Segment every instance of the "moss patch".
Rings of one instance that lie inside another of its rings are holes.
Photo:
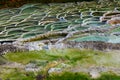
[[[4,79],[17,80],[35,80],[37,78],[43,78],[46,80],[92,80],[88,73],[83,71],[82,75],[79,71],[79,69],[84,69],[88,71],[89,72],[89,68],[94,65],[95,66],[100,67],[98,66],[111,67],[118,68],[120,67],[119,63],[119,59],[120,55],[117,53],[113,51],[111,53],[105,52],[96,51],[83,49],[84,50],[74,49],[68,49],[58,50],[52,49],[54,50],[47,50],[37,51],[23,52],[9,53],[5,55],[4,54],[4,58],[6,58],[8,62],[13,62],[20,63],[24,65],[26,65],[30,63],[34,63],[35,64],[39,67],[41,67],[41,70],[36,72],[28,72],[24,70],[26,69],[20,68],[0,67],[1,71],[0,72],[0,78]],[[107,73],[108,74],[101,74],[103,75],[99,78],[94,80],[105,80],[108,78],[108,80],[116,80],[120,78],[120,77],[113,74],[112,75]],[[49,77],[47,74],[47,72],[49,68],[61,68],[63,69],[62,73],[50,73]],[[71,69],[77,71],[77,73],[71,71]],[[112,71],[114,71],[113,69]]]

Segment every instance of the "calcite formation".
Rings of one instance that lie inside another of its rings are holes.
[[[100,21],[104,22],[104,21],[108,22],[106,23],[109,24],[113,26],[115,26],[120,25],[120,11],[111,11],[109,12],[108,12],[104,14],[103,15],[100,19]]]
[[[103,5],[98,4],[94,2],[79,2],[75,3],[54,3],[44,4],[40,3],[36,4],[26,4],[18,8],[11,8],[1,9],[0,12],[0,42],[2,43],[5,41],[9,41],[18,42],[24,45],[28,45],[31,42],[44,42],[42,43],[49,46],[50,42],[53,45],[59,43],[70,42],[68,41],[83,43],[79,45],[84,47],[85,48],[93,46],[92,48],[96,49],[101,50],[102,46],[106,46],[112,45],[112,48],[109,47],[108,49],[119,49],[120,38],[119,31],[120,33],[120,28],[118,24],[120,23],[120,7],[118,6],[115,7],[113,6],[106,7]],[[71,44],[73,47],[75,46]],[[97,47],[100,46],[100,48]],[[39,48],[38,46],[37,49]]]

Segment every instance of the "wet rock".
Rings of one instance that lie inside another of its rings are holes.
[[[115,32],[111,33],[111,35],[113,35],[120,36],[120,32]]]
[[[61,22],[67,22],[67,21],[64,17],[60,17],[59,20]]]
[[[17,40],[2,40],[4,41],[0,41],[0,44],[11,44]]]
[[[111,18],[111,19],[107,21],[107,23],[113,26],[115,26],[120,25],[120,17],[115,17]]]
[[[111,16],[101,16],[100,18],[100,22],[105,22],[113,17]]]
[[[102,22],[106,21],[108,25],[109,24],[113,26],[116,25],[120,25],[120,11],[113,11],[111,12],[106,12],[105,15],[104,13],[102,17],[100,17],[100,21]]]
[[[105,16],[115,16],[116,15],[117,16],[118,15],[119,17],[120,11],[109,11],[106,13],[102,15]]]
[[[119,37],[115,36],[114,35],[113,39],[111,39],[107,42],[112,43],[116,43],[114,44],[119,43],[120,43],[120,37],[118,36]],[[117,48],[117,45],[116,46]]]

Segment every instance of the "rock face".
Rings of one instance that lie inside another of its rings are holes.
[[[2,44],[4,45],[0,45],[0,55],[3,55],[9,52],[13,52],[26,51],[28,49],[22,48],[19,47],[21,46],[16,46],[12,44]]]
[[[92,41],[85,42],[81,42],[67,41],[69,42],[61,43],[58,45],[58,43],[57,45],[53,45],[53,47],[51,44],[51,48],[63,49],[68,48],[74,48],[85,49],[83,48],[88,49],[99,50],[103,51],[108,50],[120,50],[120,44],[118,43],[116,44],[112,43],[108,43],[95,41],[90,42]],[[60,46],[59,45],[61,44],[63,46]],[[59,46],[59,47],[58,47],[56,46]]]
[[[108,12],[104,14],[103,15],[100,19],[100,21],[103,21],[101,22],[105,21],[109,24],[115,26],[116,25],[120,25],[120,11],[111,11],[113,12]]]
[[[26,51],[39,50],[44,50],[59,49],[64,49],[71,48],[86,49],[101,50],[101,51],[112,50],[120,50],[120,43],[108,43],[100,41],[86,41],[82,42],[70,41],[66,41],[64,42],[57,43],[55,44],[56,43],[47,44],[39,42],[32,42],[22,45],[22,47],[18,46],[20,45],[16,46],[15,47],[15,43],[14,45],[12,44],[6,44],[0,45],[0,55],[3,55],[9,52],[13,52],[24,51],[28,50]]]
[[[113,25],[113,26],[118,25],[120,25],[120,16],[118,17],[114,17],[107,21],[107,23]]]

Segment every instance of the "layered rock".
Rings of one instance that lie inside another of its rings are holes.
[[[113,25],[113,26],[118,25],[120,25],[120,14],[119,17],[114,17],[107,21],[107,23]]]
[[[109,12],[108,12],[104,14],[103,15],[100,19],[101,22],[105,22],[104,21],[111,25],[115,26],[116,25],[120,25],[120,11],[111,11]]]
[[[69,48],[73,48],[84,49],[88,49],[99,50],[103,51],[110,50],[119,50],[120,49],[120,45],[118,42],[117,44],[113,43],[108,43],[97,41],[92,41],[80,42],[68,41],[68,42],[56,44],[56,45],[51,46],[51,48],[58,48],[62,49]]]
[[[119,49],[117,42],[119,45],[120,41],[120,37],[119,39],[120,34],[120,30],[119,26],[112,27],[114,26],[112,25],[118,25],[120,21],[119,16],[120,18],[120,13],[119,9],[120,7],[116,7],[114,11],[110,11],[114,9],[111,7],[106,8],[106,7],[101,5],[94,2],[78,2],[76,3],[62,3],[58,4],[54,3],[46,5],[47,4],[27,4],[22,6],[18,8],[6,9],[0,10],[0,36],[1,49],[1,54],[5,52],[11,52],[11,49],[8,49],[12,47],[18,48],[14,50],[12,49],[13,52],[20,48],[21,46],[25,49],[29,50],[35,50],[50,49],[53,47],[52,46],[57,49],[62,48],[83,48],[87,48],[101,50],[105,50],[101,47],[106,47],[105,49],[115,49]],[[21,45],[16,44],[18,43],[13,44],[14,41],[19,41]],[[10,43],[9,46],[11,47],[7,47],[8,44],[2,45],[5,43]],[[100,7],[98,9],[98,6],[102,6]],[[7,49],[2,49],[2,48],[6,48]],[[110,44],[112,47],[110,48]],[[13,41],[9,41],[12,40],[14,40]],[[74,42],[69,42],[72,41]]]
[[[16,52],[24,51],[28,50],[23,47],[18,46],[13,44],[3,44],[1,45],[0,46],[0,55],[3,55],[9,52]]]

